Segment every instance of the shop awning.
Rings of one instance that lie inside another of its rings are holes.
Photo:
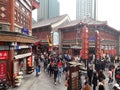
[[[27,57],[32,55],[31,51],[30,53],[21,54],[14,56],[15,61],[17,59],[18,59]]]

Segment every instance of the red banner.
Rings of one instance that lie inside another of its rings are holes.
[[[6,77],[6,63],[0,63],[0,79],[5,79]]]
[[[8,51],[0,51],[0,60],[3,59],[8,59]]]
[[[31,55],[28,59],[28,60],[27,64],[28,62],[28,66],[32,66],[32,59]]]
[[[84,33],[83,40],[83,46],[82,50],[83,54],[82,52],[83,58],[83,59],[88,60],[88,29],[85,25],[83,28],[83,35]]]

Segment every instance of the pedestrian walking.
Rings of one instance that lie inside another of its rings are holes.
[[[37,65],[36,67],[36,76],[39,76],[39,73],[40,69]]]
[[[35,57],[35,66],[38,66],[39,62],[37,54]]]
[[[56,81],[58,73],[58,68],[57,64],[54,64],[53,71],[54,69],[54,83],[56,86]]]
[[[113,81],[113,74],[112,76],[113,72],[112,74],[112,69],[109,69],[108,73],[109,79],[108,83],[114,82]]]
[[[98,84],[98,90],[105,90],[104,81],[103,77],[102,79],[101,77]]]
[[[59,82],[60,84],[61,80],[63,69],[64,68],[60,67],[58,69],[58,79]]]
[[[62,63],[62,61],[60,59],[58,62],[58,78],[59,84],[61,82],[61,78],[63,70]]]
[[[40,75],[41,66],[39,65],[38,65],[38,69],[40,71],[38,71]]]
[[[87,70],[87,75],[89,79],[89,84],[91,85],[92,78],[93,74],[93,66],[89,66]]]
[[[96,87],[98,83],[97,82],[98,79],[97,74],[95,71],[93,74],[92,85],[93,83],[93,90],[96,90]]]
[[[103,70],[100,70],[98,73],[98,79],[100,82],[100,79],[106,80],[104,79],[106,78],[103,72]]]
[[[46,57],[44,60],[43,58],[44,70],[45,71],[47,69],[48,61]]]
[[[53,74],[54,70],[53,71],[54,67],[54,61],[51,61],[49,66],[50,76]]]

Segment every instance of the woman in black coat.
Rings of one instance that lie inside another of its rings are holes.
[[[93,83],[93,90],[96,90],[97,82],[98,79],[97,74],[95,71],[93,74],[92,85]]]

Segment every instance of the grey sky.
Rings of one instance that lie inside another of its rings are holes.
[[[98,20],[103,21],[107,21],[110,26],[118,30],[120,30],[120,9],[119,11],[120,7],[120,0],[98,0],[98,9],[97,7],[98,11]],[[60,4],[60,15],[64,14],[68,14],[69,16],[72,20],[75,19],[76,15],[76,0],[59,0]],[[33,14],[33,16],[36,20],[36,16],[38,15]],[[34,13],[36,12],[35,10]]]

